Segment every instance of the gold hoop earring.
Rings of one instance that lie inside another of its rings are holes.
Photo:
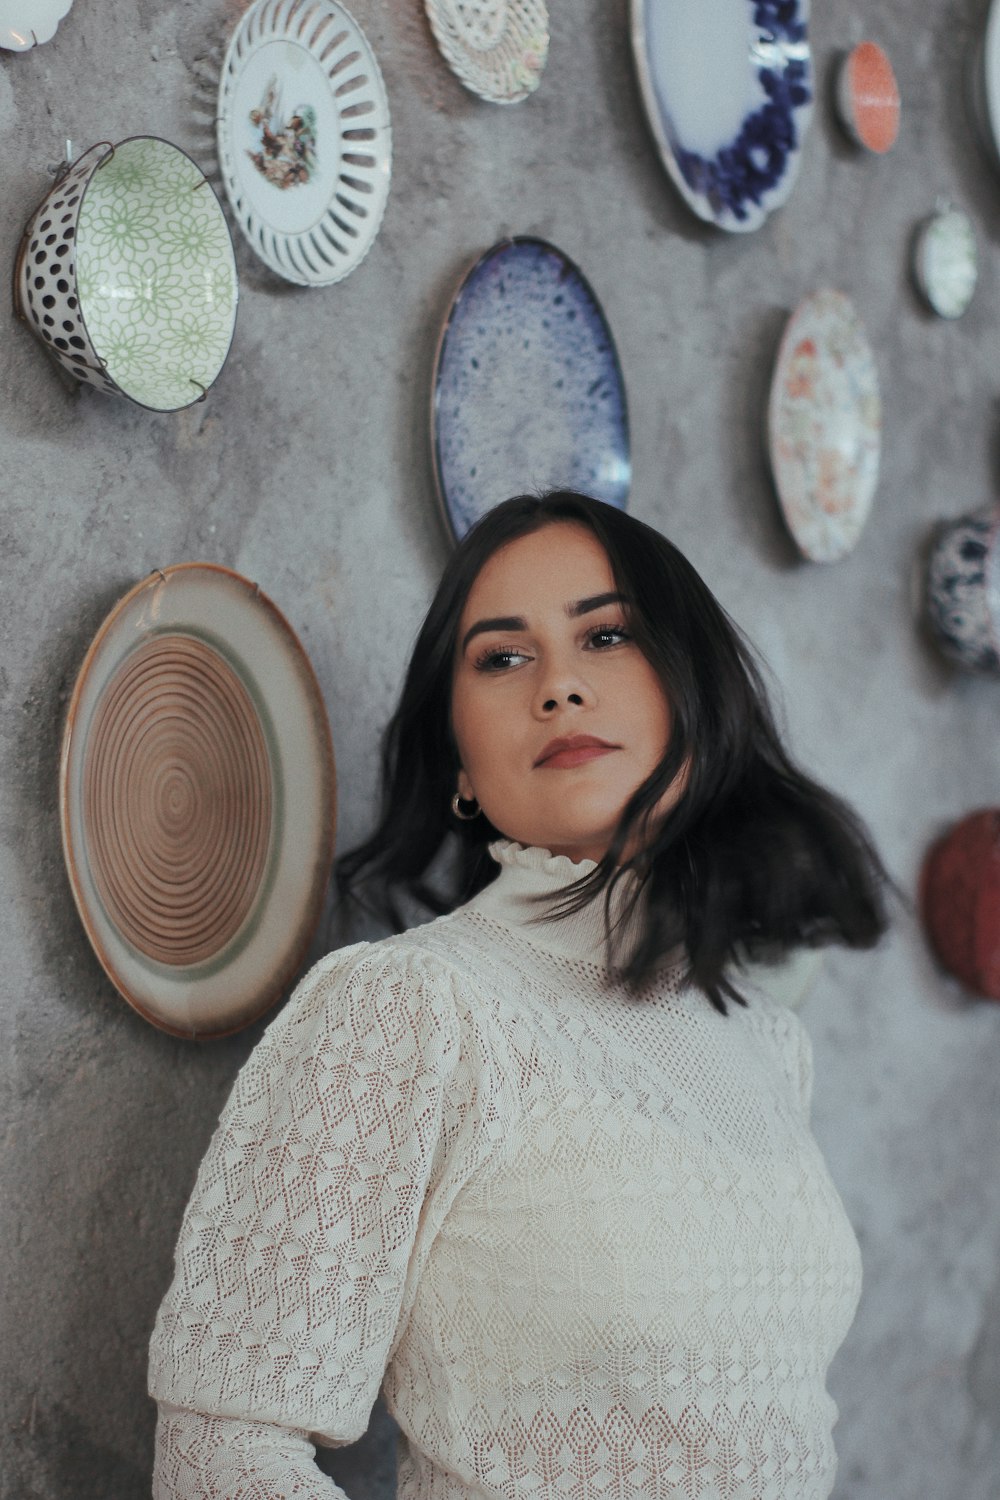
[[[481,814],[481,808],[476,799],[462,799],[457,791],[451,801],[451,809],[455,817],[461,821],[472,821]],[[463,806],[472,808],[472,811],[463,811]]]

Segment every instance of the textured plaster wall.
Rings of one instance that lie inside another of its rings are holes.
[[[416,0],[350,0],[380,57],[395,119],[395,177],[383,230],[365,264],[338,288],[308,292],[277,282],[239,245],[242,297],[233,355],[205,404],[168,417],[63,385],[28,332],[8,316],[0,333],[0,945],[5,989],[0,1014],[0,1279],[0,1495],[5,1500],[137,1500],[149,1490],[153,1414],[144,1394],[145,1347],[196,1166],[235,1074],[263,1027],[219,1043],[190,1045],[154,1031],[116,996],[85,941],[62,870],[56,792],[61,714],[88,642],[113,601],[153,567],[191,559],[217,560],[253,578],[285,610],[311,655],[328,704],[338,757],[341,847],[364,832],[372,815],[376,736],[447,548],[431,486],[426,415],[431,354],[453,285],[470,258],[507,233],[540,233],[575,257],[603,301],[625,367],[634,442],[634,511],[676,539],[771,661],[793,744],[809,767],[855,799],[908,893],[929,839],[967,808],[1000,801],[1000,685],[960,678],[941,665],[915,629],[914,561],[932,519],[979,506],[996,493],[1000,297],[1000,179],[972,136],[964,104],[964,66],[984,20],[981,0],[815,1],[812,30],[821,96],[792,201],[753,237],[724,237],[698,225],[674,195],[648,137],[633,79],[625,0],[552,0],[552,49],[541,92],[508,111],[476,102],[445,70]],[[863,1244],[867,1282],[858,1318],[831,1376],[840,1416],[838,1500],[989,1500],[1000,1492],[1000,1087],[1000,1008],[970,1002],[934,968],[907,911],[875,955],[831,954],[803,1010],[817,1050],[816,1127]],[[240,5],[226,0],[79,0],[52,42],[24,56],[0,53],[0,261],[11,265],[22,226],[65,148],[145,132],[166,135],[211,167],[212,71]],[[761,417],[773,354],[786,315],[803,294],[826,282],[851,293],[871,330],[885,393],[885,452],[878,502],[858,552],[831,568],[799,563],[781,524],[762,455]],[[910,231],[944,193],[972,213],[982,256],[981,283],[968,316],[951,326],[922,312],[906,276]],[[834,56],[868,33],[888,46],[905,96],[904,132],[891,157],[862,159],[840,138],[828,105]],[[391,1492],[392,1456],[384,1432],[337,1468],[356,1500]]]

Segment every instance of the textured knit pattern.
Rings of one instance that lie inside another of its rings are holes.
[[[603,967],[599,912],[539,923],[526,895],[555,892],[588,867],[503,843],[500,879],[467,907],[394,940],[342,950],[313,968],[242,1071],[204,1162],[181,1230],[174,1283],[159,1314],[151,1351],[150,1390],[159,1401],[156,1497],[327,1497],[340,1493],[313,1465],[311,1441],[339,1445],[362,1434],[380,1385],[404,1438],[398,1470],[400,1500],[604,1500],[822,1500],[834,1485],[833,1404],[824,1387],[827,1368],[851,1321],[859,1293],[858,1248],[807,1124],[811,1060],[798,1018],[759,995],[724,1018],[667,963],[639,997],[611,984]]]

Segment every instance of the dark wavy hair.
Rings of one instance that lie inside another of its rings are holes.
[[[737,986],[739,968],[749,962],[776,960],[795,948],[838,942],[860,948],[872,946],[886,930],[886,873],[865,827],[848,805],[796,768],[781,742],[760,670],[748,643],[682,553],[652,527],[601,502],[570,491],[512,498],[490,510],[455,548],[415,643],[399,701],[382,745],[382,813],[373,836],[338,860],[335,874],[341,896],[355,896],[397,930],[404,926],[399,897],[411,898],[433,914],[449,911],[487,885],[498,872],[486,846],[502,834],[484,817],[460,823],[450,811],[460,762],[451,726],[451,691],[460,617],[473,584],[488,558],[511,541],[559,521],[586,526],[603,545],[627,607],[630,632],[662,681],[672,712],[672,737],[662,761],[629,798],[609,849],[593,871],[570,887],[553,909],[555,916],[575,911],[602,893],[609,913],[614,886],[629,872],[644,914],[639,941],[617,964],[615,929],[608,921],[608,966],[637,986],[665,953],[682,943],[692,979],[723,1013],[727,997],[745,1004]],[[677,805],[659,822],[653,816],[657,803],[687,765],[687,785]],[[441,857],[450,842],[455,855],[441,884]]]

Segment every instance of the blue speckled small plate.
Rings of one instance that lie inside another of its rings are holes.
[[[577,489],[624,510],[631,482],[631,458],[625,390],[614,341],[598,301],[577,267],[558,248],[540,239],[519,237],[493,246],[465,275],[451,304],[437,352],[432,391],[432,445],[438,493],[451,530],[459,541],[485,512],[512,495],[557,487]]]
[[[699,217],[731,232],[758,229],[770,212],[786,201],[797,175],[804,137],[811,116],[814,90],[808,36],[808,0],[631,0],[633,48],[645,111],[666,169],[687,203]]]

